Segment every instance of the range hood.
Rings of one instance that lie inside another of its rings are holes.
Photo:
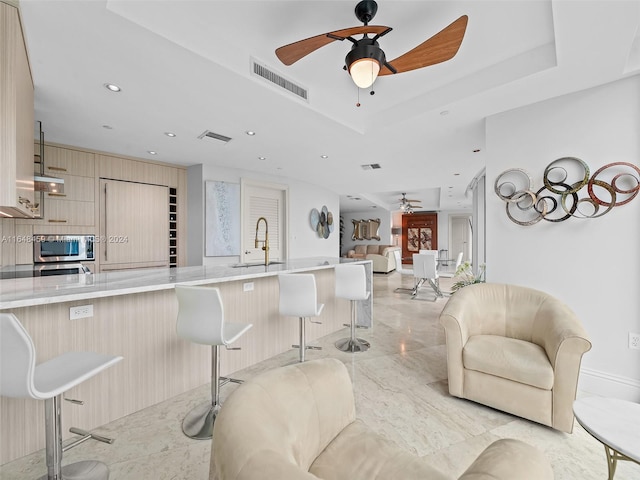
[[[60,178],[47,176],[35,175],[34,178],[34,191],[39,192],[64,193],[64,179]]]

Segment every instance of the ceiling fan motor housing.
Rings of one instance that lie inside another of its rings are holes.
[[[366,58],[370,58],[375,60],[379,63],[380,67],[385,64],[386,60],[384,51],[379,46],[378,42],[366,37],[356,43],[345,57],[345,63],[348,71],[350,71],[352,64],[358,60]]]

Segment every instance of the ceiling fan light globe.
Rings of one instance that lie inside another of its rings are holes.
[[[378,45],[376,41],[365,36],[366,37],[362,39],[355,45],[354,45],[347,55],[345,61],[348,71],[354,82],[360,88],[368,88],[374,83],[380,71],[382,65],[384,65],[386,60],[384,51]]]
[[[380,64],[374,59],[368,58],[364,58],[355,61],[350,67],[349,72],[354,83],[360,88],[368,88],[375,82],[380,70]]]

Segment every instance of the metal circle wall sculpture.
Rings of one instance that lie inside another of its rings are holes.
[[[319,237],[327,239],[329,237],[330,233],[334,231],[334,227],[333,214],[329,212],[326,206],[323,206],[320,211],[314,208],[311,210],[310,217],[310,222],[311,226],[317,233]]]
[[[527,226],[535,224],[542,220],[553,222],[561,222],[573,217],[578,219],[597,218],[609,212],[615,207],[630,203],[640,192],[640,167],[626,162],[612,162],[596,170],[591,177],[589,166],[581,159],[574,157],[562,157],[552,162],[545,168],[543,176],[543,187],[534,191],[533,179],[524,169],[516,168],[506,170],[497,177],[494,186],[495,194],[506,203],[506,213],[509,219],[519,225]],[[586,186],[586,196],[579,198],[581,193]],[[573,181],[569,177],[576,177]]]

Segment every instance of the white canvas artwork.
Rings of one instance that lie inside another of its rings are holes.
[[[205,231],[206,237],[205,256],[236,256],[240,254],[240,184],[215,181],[205,181]]]

